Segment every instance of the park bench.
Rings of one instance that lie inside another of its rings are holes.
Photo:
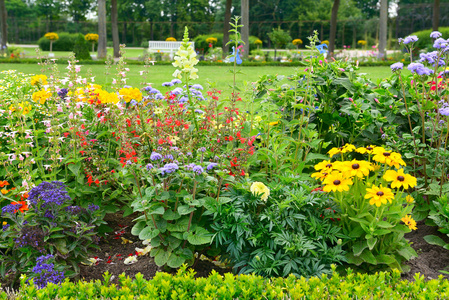
[[[180,41],[149,41],[149,51],[150,53],[154,53],[158,51],[163,52],[167,52],[170,54],[170,58],[173,59],[174,55],[177,51],[181,45],[183,43]],[[194,42],[188,42],[192,44],[193,48],[194,48]]]

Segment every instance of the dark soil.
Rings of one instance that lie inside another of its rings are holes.
[[[132,278],[138,273],[143,274],[146,279],[150,279],[155,275],[157,271],[162,271],[154,262],[152,258],[148,255],[138,257],[138,262],[130,265],[124,265],[123,260],[129,255],[135,253],[135,248],[145,248],[141,241],[130,233],[133,225],[132,220],[137,216],[129,216],[124,219],[120,213],[107,215],[106,220],[108,224],[114,231],[105,237],[102,237],[99,245],[101,250],[95,252],[92,256],[100,259],[97,264],[90,266],[81,266],[81,271],[80,278],[87,280],[103,279],[102,274],[107,271],[114,276],[113,282],[118,284],[118,275],[124,273]],[[413,282],[415,273],[419,273],[424,276],[428,280],[438,278],[439,275],[443,275],[449,279],[449,276],[438,271],[446,269],[449,265],[449,251],[438,246],[428,244],[422,237],[432,234],[439,236],[449,243],[449,239],[446,236],[438,232],[437,228],[418,223],[418,230],[409,233],[405,236],[412,244],[419,256],[411,260],[407,263],[412,270],[401,277]],[[213,269],[222,274],[233,271],[229,268],[225,269],[215,266],[212,262],[199,260],[193,268],[197,277],[207,277]],[[132,241],[134,243],[127,243],[126,240]]]

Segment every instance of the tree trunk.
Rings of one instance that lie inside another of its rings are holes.
[[[381,0],[380,4],[380,8],[379,29],[379,48],[378,46],[379,51],[378,58],[386,58],[387,35],[388,10],[388,0]]]
[[[232,0],[226,0],[225,14],[223,32],[223,58],[227,56],[229,51],[229,45],[225,45],[229,42],[229,35],[231,16]]]
[[[107,54],[107,48],[106,50],[107,42],[107,38],[106,17],[106,0],[98,0],[98,32],[99,36],[98,45],[98,59],[102,59],[106,58]]]
[[[434,0],[433,12],[432,25],[433,31],[438,31],[439,25],[439,18],[440,0]]]
[[[336,31],[337,27],[337,17],[340,1],[341,0],[334,0],[331,17],[330,28],[329,44],[328,51],[328,58],[333,57],[335,48]],[[321,39],[324,37],[320,37]]]
[[[241,4],[242,22],[243,27],[241,27],[241,36],[244,43],[243,48],[243,58],[247,58],[249,54],[249,0],[241,0]]]
[[[7,12],[5,4],[5,0],[0,0],[0,16],[1,38],[1,49],[3,52],[6,48],[6,45],[8,40],[7,23]]]
[[[117,4],[117,0],[112,0],[111,3],[111,22],[113,45],[113,54],[116,58],[120,57],[119,33],[118,32],[118,15]]]

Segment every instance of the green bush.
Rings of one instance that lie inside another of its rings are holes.
[[[195,48],[201,52],[205,51],[206,53],[209,48],[209,43],[206,42],[206,38],[213,37],[217,39],[217,43],[215,43],[214,47],[223,47],[223,34],[221,33],[211,33],[213,34],[204,35],[200,35],[194,38],[195,46]],[[254,36],[250,36],[249,38],[250,50],[257,49],[257,44],[256,46],[255,41],[259,39],[258,38]]]
[[[426,49],[428,51],[433,51],[433,40],[430,36],[430,35],[433,30],[431,29],[427,29],[429,30],[425,30],[412,33],[411,35],[416,35],[419,39],[415,44],[415,49],[418,50]],[[440,27],[439,30],[442,34],[442,38],[446,39],[449,38],[449,27]]]
[[[89,51],[90,47],[90,42],[87,42],[82,34],[79,34],[74,46],[73,51],[75,54],[76,59],[81,60],[90,60],[91,58]]]
[[[423,276],[416,274],[413,282],[400,279],[400,272],[395,269],[392,273],[382,272],[371,275],[354,273],[349,269],[347,276],[341,276],[334,271],[331,276],[324,275],[320,278],[314,277],[309,279],[296,277],[266,279],[260,276],[252,275],[235,275],[228,273],[223,276],[214,271],[206,278],[194,278],[195,272],[182,267],[176,275],[158,272],[151,280],[145,280],[139,272],[133,280],[124,274],[119,276],[119,284],[110,284],[111,275],[107,273],[103,274],[104,281],[97,280],[93,282],[79,281],[75,283],[67,281],[59,285],[50,284],[45,288],[39,290],[33,285],[26,285],[24,278],[19,292],[10,292],[0,291],[0,300],[13,299],[176,299],[309,299],[432,299],[449,299],[449,282],[441,276],[437,279],[425,281]]]
[[[62,33],[58,33],[59,37],[59,39],[53,42],[52,49],[54,51],[73,51],[75,43],[78,37],[78,34],[72,34],[65,32],[60,32]],[[50,41],[44,37],[41,37],[38,41],[39,48],[43,51],[49,51],[50,49]]]

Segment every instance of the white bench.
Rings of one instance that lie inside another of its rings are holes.
[[[158,51],[158,50],[164,52],[169,52],[170,54],[170,58],[173,59],[174,55],[177,51],[183,42],[179,41],[149,41],[149,51],[150,53],[154,53]],[[189,42],[193,47],[194,50],[194,42]]]

